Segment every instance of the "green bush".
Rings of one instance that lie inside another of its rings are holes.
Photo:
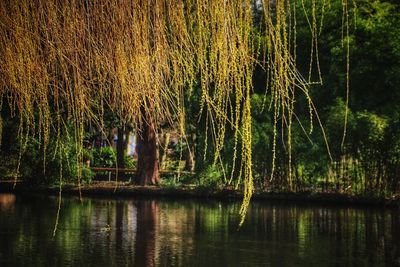
[[[115,168],[116,166],[116,151],[111,147],[104,147],[97,149],[93,149],[93,157],[92,155],[93,160],[91,161],[91,165],[96,167]],[[130,156],[125,154],[124,158],[125,168],[136,168],[136,161]]]
[[[57,144],[55,140],[52,140],[48,143],[44,145],[39,143],[38,139],[31,137],[28,141],[21,159],[19,171],[23,179],[36,184],[43,184],[58,183],[60,178],[62,178],[63,182],[69,182],[76,183],[79,178],[79,168],[81,171],[80,179],[82,183],[90,183],[94,174],[85,164],[84,162],[79,162],[78,160],[75,141],[67,135],[63,136],[61,141],[63,145],[61,149]],[[90,157],[91,152],[83,148],[83,159]]]
[[[92,165],[98,167],[115,167],[116,165],[116,154],[114,150],[110,147],[103,147],[98,149],[94,149],[93,154],[93,161]]]
[[[202,187],[213,188],[217,188],[217,187],[222,185],[223,183],[223,176],[222,172],[218,166],[214,164],[215,165],[211,164],[206,167],[199,173],[197,177],[198,185]]]

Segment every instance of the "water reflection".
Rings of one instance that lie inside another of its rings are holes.
[[[135,248],[135,262],[138,266],[142,266],[151,267],[155,266],[155,248],[156,232],[157,210],[157,204],[155,200],[151,201],[143,201],[137,203],[137,234]]]
[[[86,199],[82,202],[73,198],[63,198],[59,227],[56,236],[52,238],[52,231],[57,210],[57,199],[37,196],[0,195],[0,266],[192,266],[395,266],[400,264],[400,216],[398,210],[389,210],[293,205],[252,203],[245,225],[237,231],[239,203],[180,201]]]

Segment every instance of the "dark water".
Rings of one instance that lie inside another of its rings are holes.
[[[241,229],[237,231],[239,203],[213,202],[181,200],[177,201],[133,199],[114,200],[86,198],[82,203],[77,198],[63,198],[57,233],[52,237],[57,211],[57,198],[41,196],[26,196],[7,194],[0,194],[0,266],[186,266],[373,266],[400,266],[400,211],[368,208],[311,206],[307,205],[252,203],[246,222]]]

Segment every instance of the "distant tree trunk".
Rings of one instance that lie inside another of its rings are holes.
[[[185,165],[185,170],[190,172],[194,171],[195,167],[195,149],[194,145],[195,141],[195,134],[192,134],[191,139],[192,140],[188,140],[188,151],[186,156]]]
[[[162,149],[162,154],[160,158],[160,165],[162,170],[165,170],[166,168],[166,162],[168,147],[170,139],[170,134],[171,133],[167,132],[164,137],[164,145]]]
[[[125,154],[124,135],[124,130],[122,127],[117,129],[117,165],[118,169],[122,169],[125,168],[124,159]],[[118,172],[119,177],[122,178],[124,177],[124,173],[122,172]]]
[[[138,158],[136,180],[138,184],[143,185],[155,184],[159,183],[159,165],[157,144],[156,135],[153,122],[148,114],[146,114],[146,111],[142,110],[145,119],[142,123],[138,132],[137,145]]]

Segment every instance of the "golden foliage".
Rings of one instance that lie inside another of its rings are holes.
[[[104,109],[110,109],[123,121],[139,126],[144,119],[141,110],[145,110],[155,125],[163,121],[179,120],[180,130],[184,132],[185,107],[184,94],[191,91],[195,82],[199,82],[201,90],[201,111],[206,115],[207,127],[213,134],[216,149],[214,158],[217,162],[224,143],[226,126],[230,126],[235,132],[235,147],[232,162],[236,161],[238,140],[242,139],[240,175],[244,181],[244,200],[241,214],[244,215],[253,191],[251,159],[251,116],[250,97],[252,89],[252,75],[256,64],[260,64],[268,73],[269,79],[267,91],[271,95],[275,122],[273,148],[274,159],[278,122],[287,126],[289,152],[291,144],[290,137],[294,98],[298,89],[309,98],[310,115],[312,119],[312,103],[307,90],[308,82],[296,71],[296,15],[299,11],[298,1],[304,6],[304,0],[255,1],[197,0],[150,0],[146,1],[114,0],[75,1],[70,0],[2,0],[0,6],[0,99],[6,99],[13,113],[18,113],[20,120],[19,136],[22,144],[29,134],[38,133],[43,144],[48,141],[51,126],[59,132],[65,127],[67,120],[73,124],[77,150],[80,154],[85,122],[102,124]],[[313,36],[311,58],[316,60],[318,69],[318,40],[318,19],[315,11],[318,5],[323,11],[329,0],[320,1],[312,0],[312,13],[308,19]],[[254,13],[260,11],[264,14],[262,30],[254,31]]]

